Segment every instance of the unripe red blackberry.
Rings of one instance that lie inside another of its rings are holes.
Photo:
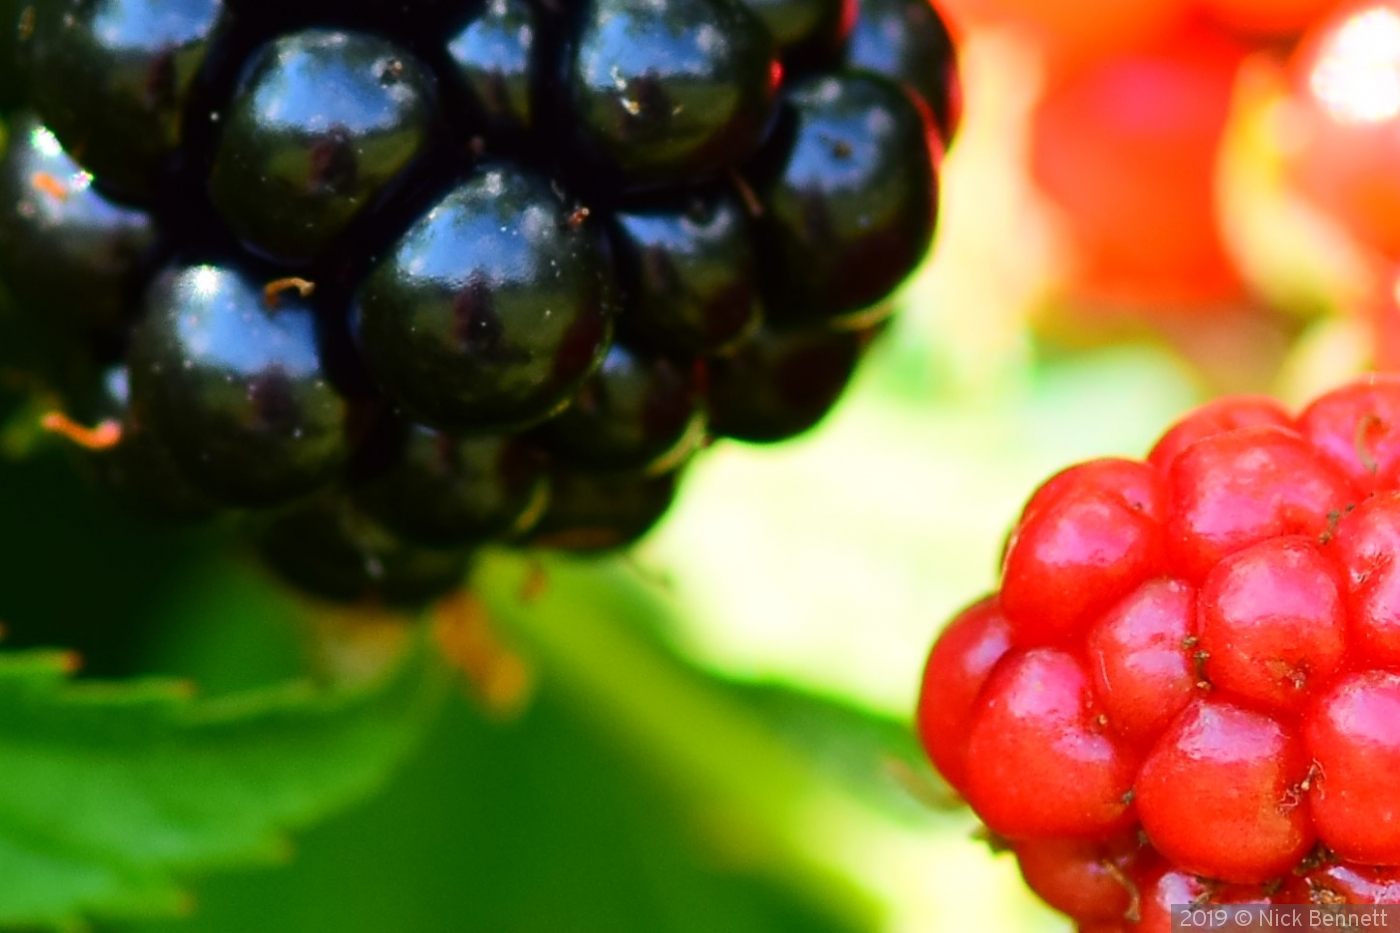
[[[1031,886],[1084,927],[1166,932],[1170,905],[1188,903],[1367,903],[1392,894],[1400,859],[1400,799],[1392,779],[1400,760],[1400,473],[1400,377],[1378,374],[1325,394],[1296,415],[1259,396],[1221,399],[1190,413],[1165,433],[1145,461],[1097,460],[1069,468],[1048,480],[1027,503],[1009,541],[999,591],[967,609],[945,629],[930,653],[917,715],[920,735],[936,768],[1017,856]]]

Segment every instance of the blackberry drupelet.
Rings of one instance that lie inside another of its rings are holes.
[[[311,261],[327,249],[361,213],[370,207],[428,146],[432,131],[435,83],[429,70],[397,45],[370,34],[316,28],[285,35],[265,45],[252,57],[220,121],[223,125],[210,176],[209,190],[217,211],[250,250],[296,266]]]
[[[641,471],[588,472],[561,465],[552,472],[549,505],[527,540],[537,546],[587,552],[609,550],[627,546],[639,539],[665,514],[676,494],[678,475],[676,470],[653,476]]]
[[[786,93],[791,137],[788,154],[775,176],[758,182],[765,209],[760,219],[764,236],[760,255],[769,283],[768,317],[775,323],[797,326],[843,325],[884,315],[880,304],[923,258],[933,237],[938,183],[927,167],[935,161],[937,143],[926,122],[927,116],[897,84],[869,72],[819,76],[799,82]]]
[[[781,73],[770,36],[740,0],[669,0],[660,4],[644,0],[593,0],[583,5],[577,35],[573,37],[566,64],[568,104],[581,145],[599,156],[605,171],[616,172],[623,185],[678,184],[714,175],[755,151],[772,117]]]
[[[613,317],[611,272],[601,232],[596,225],[572,222],[569,202],[559,197],[547,177],[511,164],[485,164],[431,207],[370,272],[356,294],[353,306],[361,351],[389,395],[422,420],[439,427],[470,432],[513,432],[561,413],[600,361],[611,338]]]
[[[46,308],[53,322],[76,338],[86,333],[112,334],[131,325],[143,286],[154,269],[159,241],[158,225],[149,213],[111,200],[92,186],[90,177],[63,150],[57,139],[30,113],[16,113],[7,126],[8,143],[0,163],[0,279],[18,300],[29,306]]]
[[[837,53],[856,19],[857,0],[746,0],[747,4],[762,21],[773,37],[785,61],[789,64],[820,66],[829,62]]]
[[[362,511],[408,541],[427,547],[462,547],[515,538],[535,525],[549,499],[548,462],[543,453],[521,436],[502,435],[454,436],[419,425],[404,425],[392,464],[368,480],[353,487],[352,497]]]
[[[230,506],[266,506],[311,492],[333,479],[344,459],[346,406],[328,382],[320,361],[311,309],[298,299],[282,296],[270,307],[263,290],[245,273],[213,265],[190,265],[169,269],[153,281],[132,340],[129,361],[132,403],[147,414],[152,431],[164,439],[189,480]]]
[[[962,95],[957,73],[953,42],[945,24],[927,0],[860,0],[860,14],[848,39],[844,59],[845,67],[872,71],[908,86],[916,97],[931,108],[935,122],[946,143],[955,133],[961,117]]]
[[[495,138],[508,141],[536,130],[541,109],[539,63],[542,57],[542,17],[529,0],[485,0],[460,27],[447,44],[449,60],[444,82],[449,94],[461,95],[448,107],[462,107],[462,119],[458,121],[468,135],[482,131]]]
[[[926,253],[936,222],[938,161],[957,120],[953,50],[937,14],[921,0],[186,0],[0,0],[0,278],[30,323],[64,348],[63,379],[52,379],[72,417],[102,424],[106,432],[68,431],[93,446],[94,472],[147,514],[177,519],[234,512],[271,568],[306,591],[333,599],[415,604],[461,584],[473,549],[492,542],[585,550],[622,547],[644,535],[669,508],[688,460],[713,437],[769,442],[807,431],[835,404],[899,285]]]
[[[723,436],[756,443],[774,443],[805,433],[817,424],[840,397],[874,334],[873,330],[849,332],[787,331],[764,328],[729,357],[714,360],[708,371],[709,381],[707,399],[712,429]]]
[[[321,598],[344,602],[371,602],[393,607],[417,605],[458,587],[466,577],[471,559],[471,550],[416,546],[390,531],[353,506],[343,497],[330,492],[255,516],[249,525],[256,551],[273,572],[296,588]]]
[[[620,342],[614,343],[601,367],[581,388],[570,407],[538,431],[541,445],[565,461],[589,470],[641,470],[659,473],[688,459],[705,438],[705,417],[698,368],[661,356],[642,356]]]
[[[122,501],[143,513],[164,521],[185,522],[208,519],[218,513],[221,503],[191,483],[162,438],[150,429],[144,413],[131,402],[129,374],[125,366],[113,366],[104,371],[88,412],[99,429],[116,434],[115,443],[84,452],[85,466]]]
[[[614,214],[613,237],[620,285],[626,296],[619,325],[623,336],[655,349],[693,357],[725,355],[753,334],[762,316],[754,250],[755,230],[738,194],[722,189],[688,192],[676,203],[621,210]]]
[[[152,198],[178,160],[186,130],[185,123],[224,18],[219,0],[117,0],[38,2],[19,0],[19,55],[31,106],[64,147],[106,188],[142,201]]]

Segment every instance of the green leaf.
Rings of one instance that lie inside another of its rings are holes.
[[[198,909],[190,919],[103,927],[124,933],[387,933],[391,931],[453,931],[457,933],[837,933],[871,930],[875,924],[846,921],[740,858],[714,851],[691,807],[680,805],[638,760],[602,741],[584,709],[552,679],[546,679],[525,716],[505,724],[492,722],[464,702],[451,702],[438,727],[385,794],[298,837],[297,860],[278,870],[218,874],[197,884]]]
[[[484,558],[475,582],[479,593],[493,609],[501,638],[524,650],[538,675],[538,693],[520,719],[499,724],[456,702],[389,793],[298,838],[298,859],[283,871],[215,875],[198,884],[199,909],[189,922],[144,924],[120,929],[198,933],[253,930],[268,933],[329,929],[344,933],[414,930],[696,933],[848,933],[877,927],[876,906],[790,836],[826,805],[851,812],[829,763],[846,762],[860,775],[908,740],[894,724],[793,692],[760,690],[698,671],[657,638],[672,610],[654,587],[622,563],[544,559],[545,592],[521,596],[535,560],[497,551]],[[216,663],[230,663],[226,653],[204,627],[193,634]],[[843,742],[845,726],[873,726]]]
[[[283,831],[310,823],[375,790],[431,721],[448,678],[423,639],[418,639],[399,664],[370,683],[321,688],[302,682],[199,701],[180,681],[73,682],[69,654],[36,651],[0,653],[0,926],[74,926],[87,917],[166,914],[189,909],[179,878],[192,871],[247,862],[284,860],[289,850]]]

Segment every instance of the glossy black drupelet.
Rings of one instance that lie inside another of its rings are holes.
[[[464,119],[456,121],[470,135],[484,133],[513,141],[537,128],[544,90],[540,69],[546,56],[543,17],[528,0],[485,0],[451,37],[446,47],[449,58],[446,86],[460,96],[452,104],[461,107]]]
[[[659,356],[644,356],[616,342],[596,373],[581,388],[570,407],[538,431],[540,443],[561,460],[583,470],[634,470],[658,473],[677,467],[696,451],[705,438],[706,424],[699,366]]]
[[[859,15],[848,38],[842,61],[846,68],[873,71],[904,85],[923,103],[927,104],[945,144],[951,141],[956,132],[961,116],[962,95],[958,77],[954,44],[945,24],[927,0],[860,0]]]
[[[112,334],[131,324],[143,286],[154,267],[159,237],[156,221],[148,212],[114,202],[93,187],[91,177],[64,152],[57,138],[28,112],[11,119],[0,159],[0,278],[21,303],[44,310],[44,325],[66,332],[70,340],[92,333]]]
[[[193,484],[230,506],[268,506],[315,491],[333,479],[345,458],[346,406],[325,377],[317,348],[311,310],[293,296],[269,296],[248,276],[228,267],[203,264],[172,267],[155,279],[144,301],[142,318],[133,335],[129,362],[132,404],[143,412],[152,431],[165,440],[180,467]]]
[[[614,286],[602,236],[596,224],[571,220],[575,208],[541,175],[506,163],[483,166],[432,206],[370,272],[356,293],[354,304],[361,350],[386,391],[416,417],[439,428],[478,433],[497,433],[531,426],[561,412],[601,360],[612,335]]]
[[[252,518],[250,525],[254,546],[268,567],[289,584],[314,596],[340,602],[371,603],[395,607],[414,607],[460,586],[467,576],[472,552],[461,549],[434,549],[411,545],[356,508],[343,497],[330,493]]]
[[[548,459],[536,448],[518,436],[492,435],[459,438],[419,425],[405,425],[399,442],[400,450],[387,470],[353,488],[352,497],[362,511],[405,539],[419,545],[442,548],[476,546],[495,540],[510,540],[529,530],[539,519],[549,498]]]
[[[145,415],[131,403],[129,374],[125,366],[113,366],[103,374],[95,401],[94,419],[101,423],[117,423],[121,428],[120,440],[114,447],[89,452],[86,458],[103,483],[134,508],[161,520],[184,522],[207,519],[218,513],[221,503],[192,484],[161,435],[151,430]]]
[[[627,546],[665,515],[688,462],[714,437],[770,443],[811,429],[839,399],[898,286],[924,257],[935,228],[938,160],[957,123],[952,47],[935,12],[919,0],[0,0],[0,108],[10,132],[0,168],[0,276],[33,321],[62,336],[70,415],[121,424],[120,441],[86,457],[98,474],[146,513],[176,519],[237,512],[269,567],[304,591],[332,599],[414,606],[460,584],[476,548],[489,543],[594,551]]]
[[[427,68],[403,49],[374,35],[332,30],[305,30],[278,38],[259,49],[250,61],[221,119],[223,127],[209,178],[212,202],[232,231],[254,252],[291,265],[304,264],[322,255],[364,211],[372,207],[427,148],[433,131],[435,82]]]
[[[786,62],[796,66],[819,66],[831,62],[856,19],[857,0],[745,0],[764,23],[775,40]]]
[[[82,164],[107,188],[134,199],[150,201],[178,161],[185,129],[185,117],[220,30],[222,6],[215,0],[22,0],[20,16],[33,18],[21,38],[19,54],[25,59],[30,106],[70,153],[81,153]]]
[[[874,334],[872,330],[847,332],[764,330],[730,357],[715,361],[709,371],[708,404],[712,428],[721,435],[756,443],[774,443],[805,433],[819,422],[841,396]]]
[[[561,466],[552,473],[549,505],[527,541],[534,546],[584,552],[615,550],[633,544],[647,533],[668,510],[676,495],[679,473],[675,471],[654,475],[639,471],[595,472],[580,471]]]
[[[613,240],[623,298],[622,334],[643,346],[689,357],[723,355],[751,335],[762,319],[755,251],[755,228],[738,194],[720,187],[716,190],[689,192],[674,203],[618,211],[614,216]]]
[[[790,138],[782,164],[774,175],[758,183],[765,210],[761,219],[770,292],[767,310],[770,320],[788,326],[842,326],[870,322],[883,300],[913,271],[929,249],[937,219],[938,187],[932,167],[941,149],[926,115],[897,84],[874,74],[855,73],[810,78],[791,87],[786,101]]]
[[[741,0],[583,0],[578,30],[567,55],[566,94],[579,140],[623,186],[682,184],[719,173],[753,153],[761,140],[774,112],[780,74],[773,40]]]

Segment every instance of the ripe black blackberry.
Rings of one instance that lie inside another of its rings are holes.
[[[957,123],[952,43],[925,0],[0,0],[0,108],[9,129],[0,168],[0,281],[63,350],[49,378],[66,396],[70,416],[103,425],[99,431],[58,423],[95,450],[96,471],[147,512],[185,518],[230,510],[244,515],[260,554],[294,585],[329,598],[415,604],[459,583],[473,549],[490,542],[590,550],[623,546],[643,535],[669,507],[685,462],[713,436],[770,443],[809,430],[837,400],[899,285],[926,253],[936,221],[938,159]]]

